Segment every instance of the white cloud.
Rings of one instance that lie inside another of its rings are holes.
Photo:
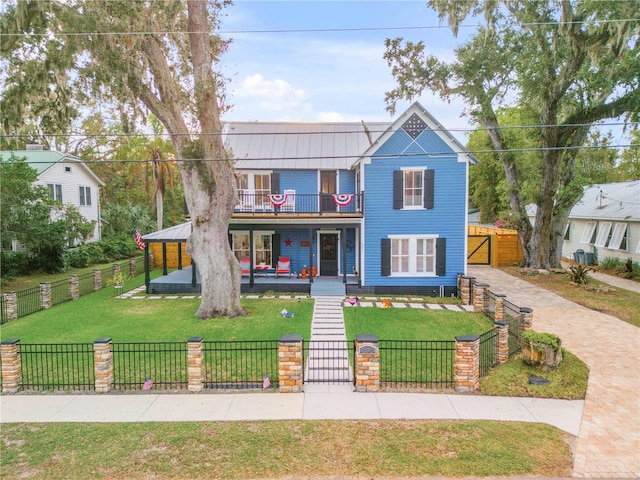
[[[266,110],[274,112],[284,112],[296,109],[302,109],[306,110],[311,108],[307,101],[309,96],[304,89],[296,88],[286,81],[279,79],[269,80],[259,73],[255,73],[244,78],[243,80],[234,91],[234,97],[241,99],[257,100],[260,107]]]

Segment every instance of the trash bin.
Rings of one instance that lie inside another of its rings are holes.
[[[585,252],[585,261],[586,265],[594,265],[595,261],[595,255],[596,254],[587,252],[586,254]]]
[[[574,257],[574,261],[580,264],[585,264],[586,259],[584,250],[580,249],[573,253]]]

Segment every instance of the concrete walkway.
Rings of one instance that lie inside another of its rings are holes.
[[[575,453],[573,476],[579,478],[640,478],[640,329],[608,315],[587,309],[492,267],[474,266],[467,272],[478,280],[490,284],[491,292],[507,294],[507,300],[519,306],[533,308],[533,330],[556,333],[562,340],[563,346],[583,360],[590,367],[590,374],[584,412]]]

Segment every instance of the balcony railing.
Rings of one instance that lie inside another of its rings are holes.
[[[240,200],[233,213],[261,213],[278,215],[283,214],[306,214],[329,215],[360,214],[363,210],[363,204],[364,198],[363,194],[297,194],[293,193],[277,194],[254,193],[239,191]]]

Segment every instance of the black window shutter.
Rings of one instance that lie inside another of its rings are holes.
[[[446,238],[436,238],[436,276],[446,276]]]
[[[381,238],[381,276],[385,276],[387,277],[391,275],[391,239],[385,238]]]
[[[424,175],[424,207],[427,209],[434,209],[434,170],[425,170]]]
[[[272,255],[273,253],[272,262],[272,266],[277,266],[277,264],[278,260],[281,255],[281,244],[280,246],[281,235],[279,234],[273,234],[272,237]]]
[[[403,175],[403,171],[397,170],[393,172],[393,209],[402,209],[404,205],[404,201],[403,200],[404,196]]]
[[[272,172],[270,182],[271,180],[271,194],[275,194],[279,193],[280,189],[279,178],[279,173],[273,173]]]

